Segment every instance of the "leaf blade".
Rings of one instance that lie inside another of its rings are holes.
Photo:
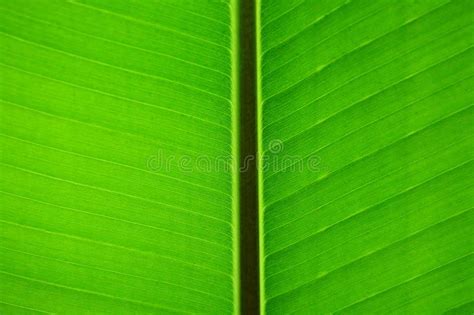
[[[469,176],[472,166],[472,74],[472,3],[465,1],[387,1],[307,2],[288,9],[278,17],[266,18],[264,12],[280,9],[269,1],[260,1],[259,79],[261,87],[259,103],[259,146],[262,162],[260,166],[261,203],[260,232],[263,313],[357,313],[442,312],[470,302],[472,268],[455,274],[457,268],[471,263],[472,242],[466,240],[472,216],[472,187]],[[450,244],[441,242],[442,237],[450,238]],[[438,292],[443,284],[450,285]]]
[[[236,57],[235,29],[235,2],[210,2],[189,6],[188,1],[123,1],[106,3],[101,1],[22,1],[1,3],[0,40],[2,44],[1,63],[1,194],[1,245],[2,309],[29,310],[53,313],[170,313],[207,312],[231,313],[238,309],[237,223],[235,157],[235,61]],[[197,165],[201,159],[210,165]]]

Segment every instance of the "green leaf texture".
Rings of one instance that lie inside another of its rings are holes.
[[[451,310],[453,314],[473,312],[473,219],[473,95],[474,75],[473,40],[474,1],[468,0],[335,0],[281,1],[261,0],[257,11],[258,33],[260,151],[263,155],[260,174],[261,199],[261,251],[262,309],[269,314],[301,313],[306,314],[436,314]]]
[[[236,179],[232,171],[235,161],[236,144],[235,121],[235,4],[228,1],[144,0],[104,1],[100,0],[0,0],[1,123],[0,252],[0,314],[44,313],[81,314],[105,314],[230,313],[237,309],[237,217],[235,194]],[[215,157],[228,157],[225,166],[215,167]]]

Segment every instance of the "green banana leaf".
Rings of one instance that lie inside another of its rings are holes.
[[[239,154],[240,122],[239,86],[242,55],[250,51],[240,47],[242,21],[242,0],[0,0],[0,314],[220,314],[241,313],[241,308],[240,259],[239,163],[246,159]],[[474,2],[470,0],[259,0],[245,18],[255,20],[256,46],[256,137],[258,144],[259,242],[260,306],[261,314],[472,314],[474,310],[473,204],[474,66]]]
[[[473,103],[474,69],[473,40],[474,2],[469,0],[402,0],[331,0],[278,2],[262,0],[257,17],[259,40],[259,77],[260,149],[263,155],[260,175],[261,211],[261,309],[269,314],[436,314],[451,310],[464,314],[473,313],[474,270],[472,225],[473,221]]]
[[[99,314],[232,313],[238,305],[238,279],[236,238],[238,217],[234,195],[235,134],[234,67],[234,4],[220,1],[195,2],[168,0],[153,1],[133,0],[108,1],[96,0],[18,0],[1,2],[1,138],[0,287],[0,313],[41,312],[65,314]],[[222,165],[214,165],[217,157],[222,157]]]

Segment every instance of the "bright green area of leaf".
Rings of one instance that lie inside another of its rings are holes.
[[[237,85],[236,4],[223,1],[151,0],[5,0],[0,2],[0,106],[1,176],[0,199],[0,311],[7,314],[50,313],[80,314],[89,313],[228,313],[238,311],[238,244],[237,177],[232,170],[237,160]],[[266,313],[437,314],[473,313],[472,175],[473,171],[473,2],[469,0],[311,0],[279,1],[261,0],[257,9],[259,54],[259,145],[265,161],[260,173],[262,306]]]
[[[473,313],[474,269],[472,228],[474,219],[472,178],[473,170],[473,96],[474,72],[473,39],[474,2],[469,0],[382,0],[378,1],[364,0],[276,1],[261,0],[258,13],[260,84],[259,116],[260,124],[260,150],[264,155],[260,177],[262,245],[262,304],[267,314],[321,314],[338,313],[361,314],[434,314],[446,312]]]
[[[235,4],[228,1],[144,0],[103,1],[99,0],[6,0],[0,2],[1,125],[0,252],[0,314],[38,313],[83,314],[209,313],[230,313],[238,309],[237,241],[236,180],[231,167],[236,162],[235,89]],[[214,165],[216,157],[226,157],[226,167]]]

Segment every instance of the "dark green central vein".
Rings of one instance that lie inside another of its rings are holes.
[[[255,0],[241,0],[239,16],[240,22],[240,32],[239,36],[240,46],[240,75],[239,79],[240,117],[240,225],[240,252],[241,314],[258,314],[260,309],[259,300],[259,285],[258,208],[257,139],[257,118],[256,49],[255,18]]]

